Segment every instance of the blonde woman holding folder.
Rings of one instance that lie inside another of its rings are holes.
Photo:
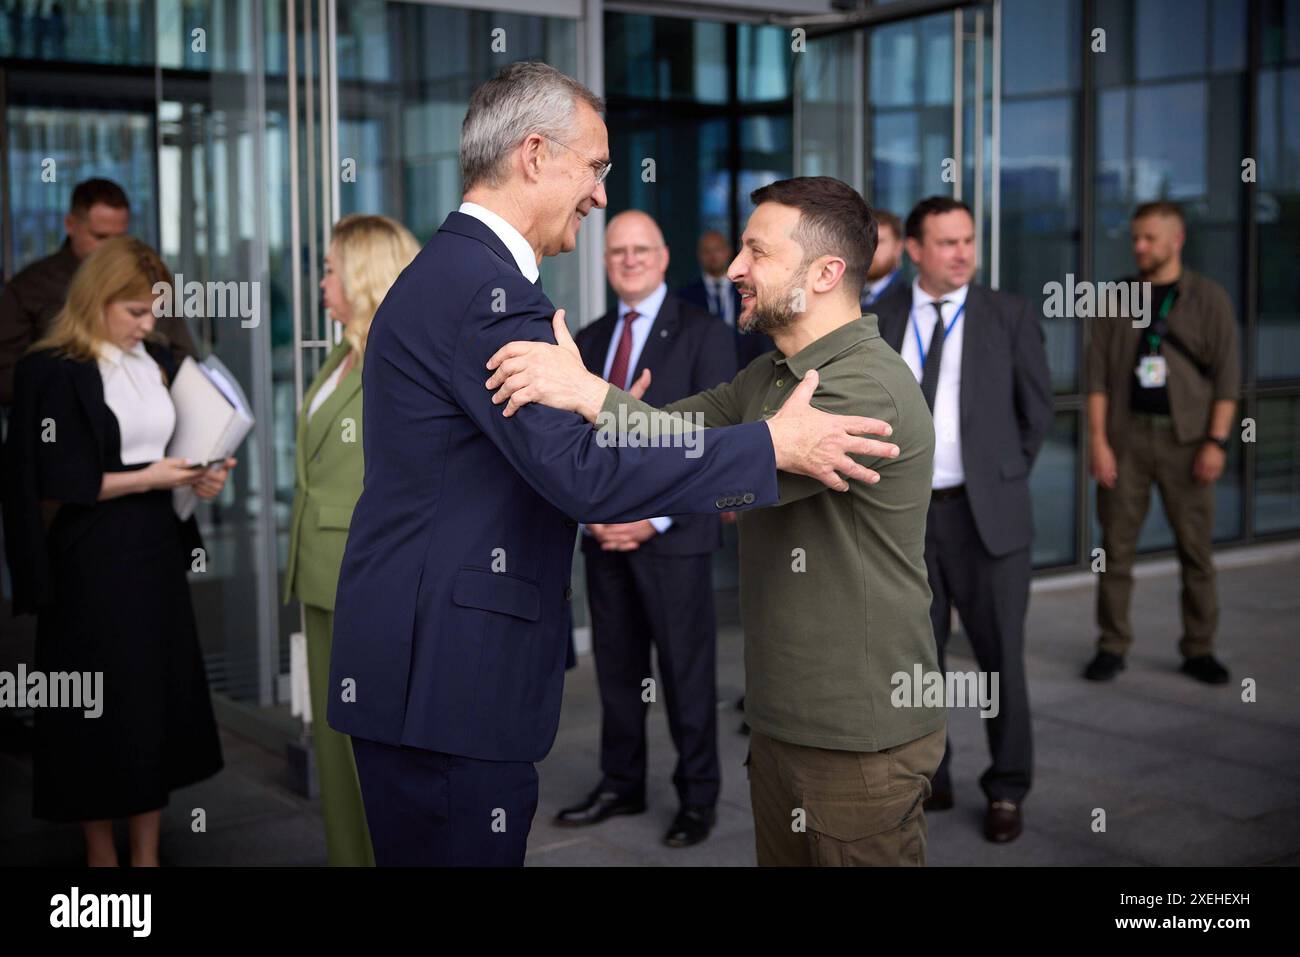
[[[333,731],[325,721],[335,594],[352,511],[361,492],[363,475],[361,378],[366,340],[374,314],[398,275],[420,251],[416,240],[402,225],[384,216],[351,214],[335,224],[321,282],[325,306],[343,329],[343,341],[333,349],[303,398],[296,432],[296,482],[284,592],[285,602],[296,596],[304,605],[314,748],[319,775],[329,864],[333,866],[373,866],[374,860],[349,736]]]
[[[178,369],[173,353],[151,341],[155,284],[174,280],[154,249],[125,235],[105,242],[83,262],[73,278],[65,306],[16,367],[13,411],[4,449],[4,522],[16,611],[37,614],[34,672],[79,674],[81,699],[72,707],[37,707],[33,759],[34,815],[42,819],[82,823],[89,866],[117,866],[113,820],[128,819],[132,866],[158,866],[161,811],[171,791],[213,776],[223,764],[186,573],[200,544],[196,522],[177,519],[171,490],[189,485],[205,500],[220,493],[233,459],[214,469],[197,469],[165,454],[177,418],[168,387]]]

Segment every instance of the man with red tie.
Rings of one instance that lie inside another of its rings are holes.
[[[687,846],[706,839],[712,826],[720,782],[716,722],[716,636],[711,577],[712,552],[720,546],[720,525],[716,515],[660,516],[626,524],[587,525],[581,537],[591,615],[593,650],[602,705],[601,781],[585,801],[560,811],[556,823],[568,826],[592,825],[616,815],[645,812],[646,712],[651,702],[664,704],[678,759],[673,779],[681,806],[663,841],[670,846]],[[605,259],[609,283],[618,297],[617,307],[581,331],[576,340],[586,366],[620,388],[649,383],[646,400],[660,406],[731,380],[737,369],[730,331],[720,319],[668,293],[665,280],[670,255],[659,227],[648,214],[633,210],[612,217],[605,232]],[[657,669],[651,668],[651,645],[657,650]]]

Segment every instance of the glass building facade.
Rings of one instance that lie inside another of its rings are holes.
[[[220,317],[198,317],[193,333],[243,381],[259,421],[227,491],[200,512],[211,563],[193,582],[211,683],[229,709],[274,710],[283,703],[289,634],[299,627],[298,609],[278,602],[292,492],[294,410],[331,342],[317,286],[330,223],[347,212],[385,212],[426,240],[459,200],[458,132],[470,91],[510,60],[542,58],[606,95],[614,169],[607,184],[611,211],[643,208],[661,223],[672,251],[670,286],[694,279],[696,238],[707,228],[738,238],[754,187],[791,174],[833,174],[860,188],[872,204],[902,214],[926,194],[958,194],[977,211],[982,282],[1041,300],[1047,281],[1117,279],[1130,271],[1128,219],[1137,203],[1159,198],[1181,202],[1190,222],[1185,261],[1225,286],[1240,317],[1243,371],[1242,419],[1254,420],[1256,442],[1234,442],[1217,495],[1216,541],[1229,546],[1300,534],[1300,154],[1300,0],[1021,0],[875,3],[835,19],[827,2],[602,3],[598,0],[466,0],[459,4],[402,0],[82,0],[77,5],[0,0],[0,279],[59,246],[71,185],[92,175],[116,179],[132,197],[132,228],[189,279],[258,282],[263,321],[252,329]],[[1044,573],[1085,567],[1099,539],[1086,463],[1081,364],[1087,331],[1074,319],[1043,319],[1057,404],[1055,424],[1033,474],[1036,565]],[[576,327],[597,317],[609,304],[600,255],[602,217],[590,218],[575,254],[545,262],[545,287]],[[1167,552],[1173,540],[1159,507],[1153,507],[1141,539],[1148,554]],[[717,588],[734,586],[734,567],[721,556]]]

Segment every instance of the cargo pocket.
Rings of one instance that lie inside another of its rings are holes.
[[[924,863],[924,834],[922,812],[924,789],[914,788],[881,798],[842,794],[806,795],[804,800],[813,859],[820,866],[886,866],[905,865],[918,866]]]

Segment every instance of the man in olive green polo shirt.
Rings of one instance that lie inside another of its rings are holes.
[[[933,422],[916,380],[898,354],[880,337],[874,315],[860,315],[859,298],[874,250],[876,229],[870,208],[851,187],[824,176],[776,182],[751,194],[755,207],[728,275],[742,294],[741,328],[770,335],[778,348],[754,360],[731,382],[664,408],[706,428],[770,418],[795,393],[816,388],[812,401],[826,412],[879,418],[891,424],[898,457],[865,461],[881,475],[876,485],[853,482],[847,494],[837,494],[816,481],[780,474],[780,505],[740,514],[741,605],[745,636],[746,714],[752,733],[749,769],[759,865],[924,864],[926,833],[922,805],[945,748],[945,712],[929,698],[923,707],[919,687],[901,695],[916,674],[938,674],[923,546],[934,450]],[[513,342],[493,357],[488,385],[512,409],[533,400],[578,412],[602,429],[661,413],[582,369],[562,325],[556,325],[560,346]],[[736,504],[722,497],[719,511]]]

